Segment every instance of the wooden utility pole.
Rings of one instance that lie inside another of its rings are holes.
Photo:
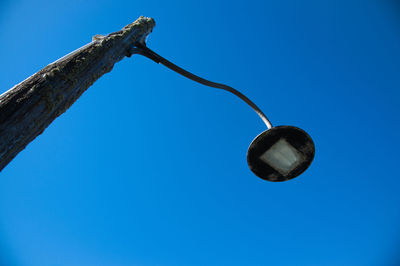
[[[104,74],[111,71],[115,63],[121,60],[126,56],[130,56],[136,44],[142,43],[155,26],[154,19],[142,17],[120,30],[106,36],[94,35],[92,42],[50,64],[30,77],[18,84],[0,96],[0,171],[22,150],[43,131],[56,118],[67,110],[81,95],[87,89],[99,78]]]

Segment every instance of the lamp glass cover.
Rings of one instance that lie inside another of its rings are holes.
[[[283,175],[286,175],[296,168],[303,160],[302,156],[292,145],[288,143],[285,139],[281,138],[280,140],[273,145],[266,151],[260,156],[260,159],[268,164]]]

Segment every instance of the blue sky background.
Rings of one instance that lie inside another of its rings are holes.
[[[0,85],[2,93],[53,61],[91,41],[93,35],[117,31],[141,15],[153,17],[157,24],[148,41],[149,47],[181,66],[211,80],[228,84],[243,92],[265,111],[274,125],[294,125],[305,129],[314,139],[317,151],[313,165],[299,178],[283,183],[266,182],[253,175],[246,165],[247,146],[265,127],[256,114],[238,99],[228,93],[196,84],[145,58],[134,56],[123,60],[97,82],[65,113],[57,119],[0,173],[0,265],[7,265],[298,265],[399,265],[400,215],[399,164],[400,8],[396,1],[345,0],[203,1],[100,1],[42,1],[3,1],[0,5]]]

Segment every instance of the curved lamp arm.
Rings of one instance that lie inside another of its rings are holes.
[[[172,70],[192,80],[207,86],[211,87],[225,90],[235,95],[241,99],[249,105],[260,117],[266,125],[268,129],[272,128],[272,124],[263,112],[248,98],[240,92],[233,88],[229,86],[219,83],[212,82],[191,73],[183,69],[164,58],[153,51],[143,44],[138,42],[135,47],[131,50],[131,54],[139,54],[144,56],[156,62],[156,63],[160,63]]]

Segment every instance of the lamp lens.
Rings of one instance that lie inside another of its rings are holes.
[[[291,145],[283,138],[278,141],[278,142],[274,144],[266,151],[260,156],[260,159],[268,164],[283,175],[286,175],[296,168],[301,162],[303,156]]]

